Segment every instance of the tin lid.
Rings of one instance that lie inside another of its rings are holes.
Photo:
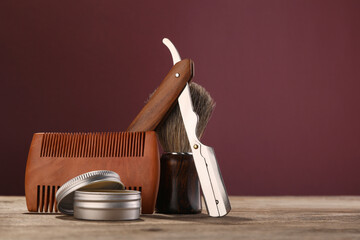
[[[120,179],[119,175],[113,171],[105,170],[96,170],[98,171],[93,171],[82,174],[68,181],[59,188],[56,194],[57,207],[59,211],[65,214],[72,215],[74,211],[73,202],[74,204],[74,195],[75,191],[79,190],[102,189],[124,189],[124,186]]]

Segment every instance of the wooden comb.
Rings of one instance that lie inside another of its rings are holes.
[[[27,207],[30,212],[57,212],[56,206],[55,195],[58,188],[67,181],[72,178],[83,173],[95,170],[110,170],[118,173],[127,189],[142,191],[142,213],[153,213],[158,190],[160,165],[159,164],[159,155],[156,134],[150,130],[149,132],[123,132],[101,133],[38,133],[34,134],[31,144],[26,168],[25,179],[25,190]]]

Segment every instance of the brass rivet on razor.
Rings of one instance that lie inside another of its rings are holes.
[[[176,78],[180,77],[180,75],[181,74],[177,73],[175,75]]]
[[[193,147],[194,149],[198,149],[198,145],[196,143]]]

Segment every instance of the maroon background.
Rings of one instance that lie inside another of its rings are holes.
[[[229,194],[245,195],[326,194],[360,194],[360,13],[360,1],[216,1],[117,1],[23,1],[0,1],[0,68],[1,90],[0,98],[1,116],[0,120],[1,132],[0,141],[1,155],[0,194],[24,194],[23,181],[28,148],[34,131],[123,131],[142,107],[147,96],[157,87],[172,65],[170,54],[160,41],[166,36],[174,42],[183,57],[191,58],[195,61],[196,71],[195,81],[204,86],[218,103],[202,142],[214,147]]]

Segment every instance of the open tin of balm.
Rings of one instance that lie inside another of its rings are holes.
[[[120,189],[124,189],[124,186],[120,179],[119,175],[113,171],[103,170],[97,170],[82,174],[71,179],[59,188],[56,194],[57,207],[61,213],[70,215],[74,214],[73,205],[74,199],[74,195],[75,191],[80,190],[95,190],[102,189],[100,190],[109,189],[114,189],[118,190]]]
[[[104,170],[98,170],[96,171],[88,172],[80,175],[68,181],[60,187],[56,194],[57,205],[59,210],[63,213],[70,215],[74,215],[74,218],[90,220],[134,220],[139,218],[141,206],[141,194],[139,191],[123,190],[125,188],[118,174],[112,171]]]
[[[79,190],[75,192],[74,201],[74,217],[78,219],[93,220],[133,220],[138,219],[140,215],[141,205],[141,194],[139,191],[125,190],[100,190]]]

